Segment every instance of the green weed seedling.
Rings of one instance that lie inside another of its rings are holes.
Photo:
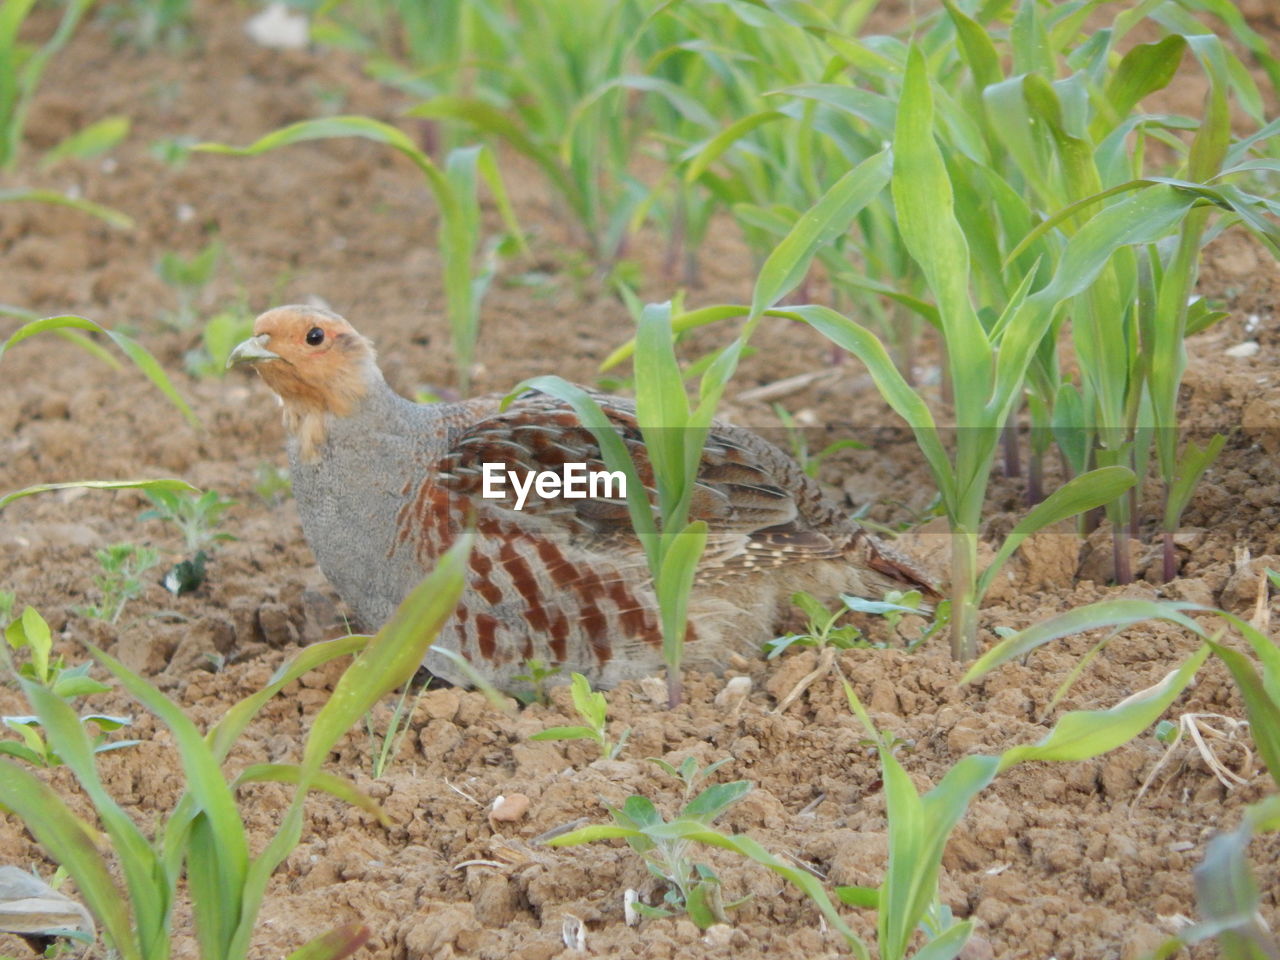
[[[210,242],[205,248],[187,259],[172,251],[164,251],[156,265],[156,273],[164,283],[173,289],[177,300],[177,309],[163,318],[173,327],[179,330],[188,330],[195,324],[201,293],[214,277],[223,251],[223,245],[216,240]]]
[[[737,904],[724,904],[720,883],[713,870],[691,858],[695,843],[729,850],[770,869],[806,893],[822,913],[827,923],[843,937],[858,960],[870,960],[866,945],[851,930],[835,908],[815,875],[785,863],[747,835],[726,835],[712,828],[713,822],[754,788],[749,780],[709,786],[688,800],[677,817],[667,822],[648,798],[634,794],[619,808],[608,807],[614,824],[587,826],[547,841],[550,846],[572,846],[601,840],[621,838],[642,858],[649,870],[669,887],[662,908],[632,902],[631,906],[641,915],[662,917],[685,912],[701,929],[726,920],[727,911]],[[695,761],[687,760],[678,768],[665,765],[686,783],[686,798],[693,787],[719,764],[697,771]]]
[[[232,534],[215,530],[226,510],[235,505],[237,501],[222,498],[217,491],[209,490],[200,494],[165,490],[145,490],[145,494],[154,506],[138,516],[140,521],[154,519],[173,524],[183,535],[185,552],[193,554],[217,543],[236,539]]]
[[[768,659],[775,659],[791,646],[814,647],[825,650],[829,647],[838,650],[870,646],[869,642],[858,628],[851,624],[836,626],[837,622],[848,613],[848,609],[827,610],[818,599],[805,591],[794,593],[790,598],[793,605],[797,606],[806,617],[806,625],[803,632],[785,635],[766,642],[765,647]]]
[[[771,406],[784,427],[792,455],[809,477],[817,478],[822,462],[828,457],[842,450],[849,449],[867,449],[866,444],[848,438],[832,442],[818,452],[810,452],[808,442],[803,430],[797,424],[794,417],[780,403],[775,403]]]
[[[68,703],[79,697],[109,691],[108,686],[88,676],[90,661],[68,668],[62,656],[52,659],[52,637],[48,624],[35,608],[28,606],[20,617],[9,622],[4,632],[8,650],[3,651],[3,663],[14,674],[46,688],[55,696]],[[41,733],[39,717],[31,715],[0,716],[0,721],[21,736],[22,742],[0,741],[0,753],[18,758],[37,766],[48,767],[61,765],[64,761]],[[99,753],[135,745],[137,740],[106,741],[106,734],[132,723],[132,718],[96,713],[80,715],[81,724],[93,723],[99,731],[91,745],[92,752]],[[13,595],[0,596],[0,622],[7,619]],[[12,656],[25,649],[29,657],[16,668]]]
[[[598,744],[603,758],[612,760],[617,758],[629,737],[630,729],[624,730],[616,743],[609,736],[607,726],[607,700],[603,693],[592,691],[588,680],[582,674],[572,673],[570,687],[573,706],[586,725],[552,727],[532,735],[530,739],[537,741],[572,740],[585,739],[593,740]]]
[[[156,519],[176,526],[183,536],[186,557],[167,571],[161,582],[164,587],[176,596],[197,589],[204,581],[209,549],[216,543],[236,539],[230,533],[214,531],[223,513],[237,503],[210,489],[202,493],[146,490],[146,495],[155,506],[139,515],[140,520]]]
[[[159,553],[154,549],[124,542],[96,551],[95,555],[100,565],[101,573],[95,576],[94,582],[102,597],[98,603],[79,608],[79,612],[88,617],[113,624],[117,622],[128,602],[141,594],[145,585],[141,576],[159,562]]]
[[[270,506],[275,506],[283,502],[291,492],[291,477],[287,467],[281,467],[262,461],[255,470],[255,480],[254,491],[262,500]]]
[[[389,767],[392,760],[398,753],[404,738],[409,729],[409,722],[418,703],[429,687],[429,681],[421,684],[410,701],[409,696],[413,681],[412,677],[401,690],[384,731],[380,736],[375,730],[372,710],[365,714],[364,725],[371,744],[371,774],[376,779],[381,778]]]
[[[245,305],[241,303],[220,311],[207,320],[201,333],[201,345],[187,352],[184,358],[185,366],[190,373],[199,378],[220,378],[226,375],[228,358],[235,345],[252,335],[254,318]]]
[[[548,703],[548,682],[561,674],[562,670],[561,666],[552,666],[537,658],[531,658],[526,661],[526,673],[513,677],[516,682],[526,684],[528,689],[515,693],[516,698],[526,705],[537,703],[544,704]]]

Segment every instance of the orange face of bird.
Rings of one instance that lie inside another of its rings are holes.
[[[331,312],[304,306],[285,306],[266,311],[255,320],[253,336],[236,346],[229,356],[227,364],[251,363],[271,389],[279,395],[287,410],[300,414],[331,413],[341,416],[348,416],[354,403],[367,392],[371,379],[378,376],[371,344],[343,318]]]

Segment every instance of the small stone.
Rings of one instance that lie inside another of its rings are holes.
[[[305,14],[293,12],[282,2],[273,2],[246,22],[245,31],[254,42],[266,48],[283,50],[304,49],[309,43],[309,21]]]
[[[521,793],[514,793],[509,796],[500,796],[496,798],[489,813],[489,819],[492,824],[503,822],[515,822],[525,818],[531,804],[529,797]]]
[[[1223,351],[1225,356],[1235,358],[1247,358],[1255,356],[1259,351],[1260,347],[1257,341],[1246,341],[1228,348]]]

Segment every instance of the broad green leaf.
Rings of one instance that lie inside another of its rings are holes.
[[[818,249],[847,231],[857,214],[881,192],[890,179],[893,161],[890,151],[885,150],[868,158],[841,177],[810,210],[803,214],[785,238],[776,246],[763,265],[756,281],[750,315],[757,318],[763,310],[773,306],[804,279]]]
[[[1119,599],[1103,601],[1080,607],[1040,622],[997,643],[973,664],[962,679],[962,683],[971,683],[1002,664],[1018,658],[1055,639],[1099,628],[1129,625],[1151,619],[1163,619],[1176,623],[1200,635],[1202,631],[1198,624],[1185,615],[1184,611],[1202,609],[1193,604],[1164,602],[1141,599]]]
[[[1073,478],[1026,514],[1006,537],[997,553],[980,577],[977,590],[978,596],[983,596],[997,573],[1027,537],[1037,531],[1060,521],[1080,515],[1095,507],[1112,502],[1135,484],[1136,477],[1131,469],[1110,465]]]
[[[29,650],[31,666],[39,682],[44,684],[49,674],[49,657],[52,647],[51,629],[35,607],[28,605],[23,611],[21,617],[14,619],[5,630],[6,639],[11,648],[18,650],[25,648]]]
[[[1118,66],[1108,79],[1105,95],[1116,119],[1127,117],[1141,99],[1167,86],[1177,73],[1187,46],[1186,38],[1174,33],[1154,43],[1136,45],[1125,54]],[[1094,130],[1094,140],[1100,140],[1100,130]]]
[[[1209,644],[1202,644],[1195,654],[1157,684],[1131,695],[1109,709],[1071,712],[1064,715],[1045,738],[1035,744],[1017,747],[1004,752],[999,759],[999,770],[1003,771],[1019,763],[1030,761],[1078,761],[1095,757],[1116,748],[1132,739],[1155,722],[1190,682],[1210,653]]]
[[[705,521],[700,520],[690,524],[673,536],[666,548],[656,581],[663,623],[664,659],[672,674],[678,674],[682,659],[681,655],[686,632],[688,601],[698,564],[707,543],[708,527]]]

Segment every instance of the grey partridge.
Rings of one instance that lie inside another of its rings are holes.
[[[660,671],[663,663],[658,607],[642,549],[617,490],[577,499],[541,495],[526,479],[533,470],[563,473],[567,462],[604,470],[594,437],[566,404],[544,393],[527,391],[502,411],[497,394],[456,403],[419,404],[399,396],[384,382],[371,343],[340,316],[311,306],[283,306],[258,316],[252,337],[236,347],[228,363],[251,363],[282,402],[295,498],[306,536],[324,573],[365,629],[378,629],[459,535],[473,527],[476,535],[462,601],[436,643],[463,655],[481,676],[510,690],[531,659],[583,673],[599,688]],[[690,599],[685,664],[695,669],[722,670],[732,653],[755,654],[769,637],[788,596],[800,589],[827,600],[843,592],[879,599],[886,590],[918,588],[935,597],[929,578],[858,525],[823,495],[817,483],[781,450],[747,430],[716,421],[703,450],[691,516],[709,523],[708,541]],[[651,488],[652,474],[631,401],[594,394],[632,454],[640,480]],[[521,504],[512,483],[485,489],[486,462],[525,479],[526,500]],[[431,652],[425,666],[451,683],[467,681],[451,660]]]

